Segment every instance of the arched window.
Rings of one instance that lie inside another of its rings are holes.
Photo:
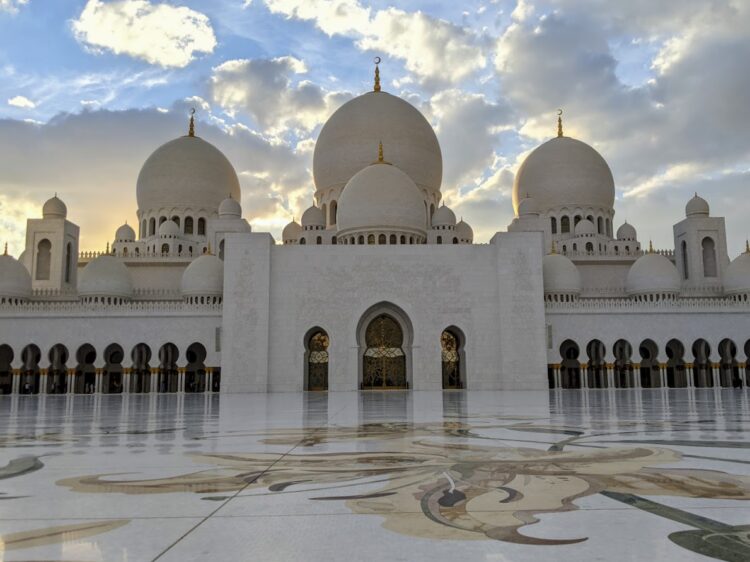
[[[162,256],[163,255],[165,255],[169,253],[169,245],[167,244],[162,244],[161,249]]]
[[[193,234],[194,226],[193,218],[191,217],[186,217],[184,221],[184,233],[187,234]]]
[[[72,259],[72,245],[69,241],[66,246],[65,271],[65,283],[71,283]]]
[[[151,236],[155,235],[156,227],[156,222],[154,217],[149,220],[149,224],[148,235]]]
[[[383,245],[384,245],[387,243],[387,239],[385,234],[380,234],[378,238],[378,244]]]
[[[306,239],[303,237],[301,237],[299,241],[299,244],[302,245],[306,245]]]
[[[442,236],[437,236],[437,240],[436,238],[437,244],[442,244]]]
[[[51,242],[47,239],[43,239],[38,244],[37,249],[36,272],[36,280],[50,280],[51,256]]]
[[[592,252],[594,251],[594,247],[592,243],[591,242],[587,242],[586,245],[586,251],[588,252]]]
[[[331,240],[332,245],[336,245],[338,244],[337,240],[338,240],[334,235]]]
[[[605,234],[604,229],[604,222],[602,217],[601,216],[597,218],[597,232],[600,234]]]
[[[224,255],[225,241],[226,240],[222,239],[219,244],[219,253],[218,255],[221,260],[224,260]]]
[[[322,243],[322,238],[321,236],[317,236],[316,240],[316,244],[321,245]]]
[[[337,221],[337,203],[335,200],[330,202],[329,209],[329,222],[331,225],[335,225]]]
[[[561,219],[561,232],[564,233],[569,233],[570,231],[570,218],[567,216],[563,216]]]
[[[363,235],[359,235],[358,238],[358,244],[363,245],[365,241],[365,240]]]
[[[305,342],[305,350],[307,371],[306,374],[306,390],[313,391],[321,391],[328,390],[328,371],[329,355],[328,351],[329,343],[329,338],[326,332],[320,329],[314,329]]]
[[[575,215],[574,220],[574,226],[575,226],[582,220],[582,216],[578,215]]]
[[[170,219],[178,225],[176,226],[180,226],[180,217],[175,215]]]
[[[572,249],[574,252],[577,251],[577,245],[578,244],[574,243],[573,242]]]
[[[363,368],[362,389],[393,388],[407,388],[406,363],[406,356],[403,349],[404,341],[404,333],[398,322],[388,314],[381,314],[372,320],[367,327],[365,333],[365,342],[366,348],[363,359]]]
[[[463,336],[454,329],[450,328],[443,331],[441,337],[442,389],[460,389],[464,387],[462,374],[463,368],[461,355],[463,355]]]
[[[704,277],[717,277],[717,264],[715,248],[715,244],[712,238],[707,237],[702,240],[703,267],[704,271]]]
[[[556,234],[557,232],[557,220],[555,217],[551,217],[550,219],[551,227],[551,232],[552,234]]]
[[[452,242],[454,243],[452,244],[457,244],[459,243],[459,239],[456,237],[454,237]]]
[[[197,234],[200,235],[205,235],[206,223],[206,219],[202,217],[198,219],[197,230]]]
[[[397,244],[397,237],[395,234],[391,234],[390,237],[390,244],[393,245]]]
[[[683,276],[686,281],[689,277],[689,267],[688,260],[687,243],[683,240],[681,243],[682,265],[683,267]]]
[[[414,237],[412,236],[413,237],[409,237],[409,244],[413,244],[414,242]]]
[[[167,217],[165,216],[161,216],[159,219],[159,225],[163,224],[167,219]]]
[[[402,244],[406,244],[406,237],[403,235],[401,235],[400,239],[400,243]]]
[[[369,234],[367,240],[368,245],[374,245],[375,243],[375,238],[374,234]]]

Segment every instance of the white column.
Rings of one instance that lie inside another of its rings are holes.
[[[47,370],[41,369],[40,370],[40,379],[39,394],[46,394],[47,392],[47,378],[49,375],[47,374]]]
[[[614,368],[613,364],[607,364],[606,366],[606,370],[607,388],[610,389],[614,388]]]
[[[561,376],[560,367],[558,364],[554,369],[555,385],[555,389],[560,389],[561,387]]]
[[[206,392],[212,392],[213,390],[213,369],[209,367],[206,370],[207,384],[206,388]]]
[[[129,369],[124,369],[122,377],[122,394],[130,394],[130,379],[131,375]]]
[[[177,388],[178,393],[184,393],[185,389],[185,376],[186,374],[184,369],[180,368],[178,368],[178,390]]]
[[[11,394],[16,395],[14,394],[19,394],[20,380],[20,370],[16,369],[11,369],[12,377]]]

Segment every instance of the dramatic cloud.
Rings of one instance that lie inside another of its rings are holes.
[[[305,133],[313,129],[327,118],[338,106],[351,97],[348,93],[328,92],[308,81],[292,82],[307,71],[304,62],[289,56],[272,59],[230,60],[216,67],[211,78],[211,93],[213,101],[230,113],[243,112],[250,116],[266,132],[274,135],[292,130]]]
[[[185,67],[193,60],[195,53],[212,53],[217,43],[209,19],[203,14],[185,7],[178,7],[163,3],[157,4],[142,0],[117,0],[109,2],[98,0],[89,0],[80,16],[72,22],[72,29],[77,40],[92,50],[108,50],[118,54],[124,54],[164,67]]]
[[[28,3],[29,0],[0,0],[0,11],[3,11],[13,13],[17,13],[20,7]]]
[[[344,35],[356,38],[358,47],[364,50],[373,50],[403,60],[407,69],[422,81],[434,85],[459,82],[485,66],[486,58],[484,40],[472,30],[420,12],[407,12],[394,8],[376,11],[366,8],[357,0],[263,0],[271,12],[302,20],[313,21],[320,30],[329,35]]]
[[[19,108],[28,109],[32,109],[36,107],[36,103],[26,97],[21,95],[18,95],[7,100],[8,105]]]

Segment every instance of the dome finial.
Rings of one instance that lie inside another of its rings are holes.
[[[195,108],[191,108],[190,114],[189,127],[188,135],[189,137],[193,137],[195,136],[195,132],[194,115],[196,111]]]
[[[563,132],[562,119],[561,117],[563,113],[563,109],[558,109],[558,123],[557,136],[558,138],[563,137]]]
[[[379,64],[381,61],[381,57],[377,56],[374,59],[375,66],[374,89],[375,92],[380,92],[381,90],[380,79]]]
[[[749,242],[746,238],[746,246],[745,253],[746,253],[750,254],[750,240]],[[7,252],[7,241],[6,243],[6,254]]]
[[[551,245],[551,247],[550,254],[557,254],[557,251],[556,242],[553,238]]]
[[[7,256],[8,254],[8,245],[7,240],[4,245],[4,253],[3,255]]]
[[[208,242],[206,253],[208,255],[212,255],[211,246],[210,242]]]
[[[107,254],[111,253],[110,252],[109,242],[107,241],[106,245],[106,249],[105,253]]]
[[[378,156],[378,162],[383,164],[384,160],[384,156],[383,145],[382,141],[379,141]]]
[[[649,248],[648,252],[649,254],[653,254],[654,252],[653,243],[652,245],[652,240],[649,240]]]

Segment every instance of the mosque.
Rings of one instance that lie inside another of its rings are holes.
[[[314,192],[312,205],[275,240],[269,233],[253,232],[242,214],[240,184],[235,169],[218,148],[199,138],[191,115],[188,133],[157,148],[143,165],[137,180],[137,222],[119,227],[105,253],[79,251],[79,228],[67,218],[67,207],[57,195],[43,204],[41,217],[27,220],[25,249],[18,259],[0,255],[0,391],[4,394],[242,392],[396,389],[483,389],[737,387],[750,383],[750,250],[730,261],[723,218],[711,215],[708,203],[697,195],[687,202],[684,219],[673,226],[674,248],[656,250],[638,240],[636,228],[625,221],[615,229],[615,183],[607,161],[589,145],[565,135],[559,119],[557,135],[531,152],[517,172],[513,192],[514,220],[485,243],[474,243],[472,228],[441,202],[442,154],[434,130],[422,114],[406,101],[381,90],[377,68],[375,88],[341,106],[322,128],[314,150]]]

